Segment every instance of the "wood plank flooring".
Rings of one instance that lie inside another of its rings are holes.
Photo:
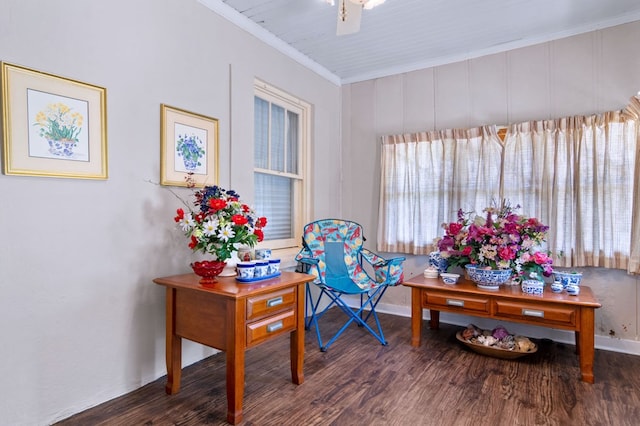
[[[306,333],[305,382],[300,387],[291,383],[289,364],[289,340],[287,336],[247,351],[243,425],[428,425],[477,426],[520,425],[640,425],[640,356],[598,350],[595,354],[595,384],[581,383],[575,346],[538,339],[539,352],[517,360],[501,360],[474,353],[456,341],[455,334],[461,327],[442,324],[440,330],[430,330],[425,323],[421,348],[410,346],[410,318],[380,315],[388,345],[383,347],[363,329],[352,325],[325,353],[318,351],[314,329]],[[226,425],[225,364],[224,353],[219,353],[184,369],[181,392],[173,396],[165,395],[165,376],[135,391],[59,422],[58,426],[93,425]],[[326,328],[337,328],[344,314],[333,308],[324,318]]]

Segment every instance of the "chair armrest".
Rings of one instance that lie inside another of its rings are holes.
[[[407,258],[403,257],[396,257],[387,259],[382,257],[371,251],[363,247],[361,251],[362,256],[367,262],[373,266],[383,266],[389,264],[401,264]]]
[[[314,258],[300,257],[296,257],[296,261],[310,265],[318,265],[319,261],[318,259]]]
[[[365,259],[370,265],[375,266],[381,266],[385,264],[386,264],[386,259],[365,248],[362,248],[360,253],[363,259]]]
[[[398,265],[402,264],[406,259],[405,257],[394,257],[396,258],[391,258],[386,260],[387,264]]]
[[[295,260],[304,263],[312,265],[317,265],[319,261],[317,258],[315,258],[310,250],[306,248],[304,248],[299,251],[299,253],[295,256]]]
[[[397,257],[386,259],[368,250],[363,248],[361,252],[363,258],[372,265],[375,273],[375,280],[378,285],[387,285],[394,286],[400,284],[403,280],[403,268],[402,264],[406,258],[402,257]]]
[[[314,257],[311,251],[306,248],[304,248],[296,255],[295,260],[299,262],[310,266],[308,273],[316,277],[313,283],[324,283],[323,277],[321,276],[319,268],[319,259]]]

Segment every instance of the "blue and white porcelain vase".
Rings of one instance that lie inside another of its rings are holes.
[[[442,257],[439,251],[434,251],[429,254],[429,265],[432,266],[437,269],[439,273],[442,273],[447,271],[448,267],[448,263],[446,259],[442,258]]]

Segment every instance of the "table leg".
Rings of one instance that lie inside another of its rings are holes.
[[[166,354],[167,380],[165,387],[166,394],[175,394],[180,390],[181,370],[181,338],[175,334],[175,315],[176,289],[170,288],[166,288]]]
[[[297,385],[302,384],[304,380],[303,363],[304,365],[304,347],[305,307],[306,306],[304,285],[302,284],[298,286],[297,293],[297,318],[296,329],[290,333],[290,357],[292,382]]]
[[[440,311],[435,310],[431,309],[430,312],[430,328],[433,329],[439,329],[439,325],[440,319],[439,321],[440,315]]]
[[[421,343],[422,323],[422,316],[421,291],[419,288],[413,287],[411,289],[411,333],[412,331],[411,340],[411,345],[415,347],[419,347]]]
[[[244,349],[236,350],[232,346],[226,353],[226,386],[228,407],[227,412],[227,421],[231,424],[236,424],[243,420],[242,406],[244,389]]]
[[[594,363],[594,346],[595,342],[594,333],[594,308],[582,308],[580,314],[580,331],[576,333],[576,343],[578,351],[579,361],[582,381],[590,383],[594,383],[593,365]]]
[[[234,425],[242,421],[243,415],[242,409],[243,404],[245,369],[245,350],[244,343],[246,340],[246,330],[244,326],[244,313],[246,310],[246,301],[242,300],[240,304],[232,301],[227,301],[226,312],[227,310],[227,324],[235,324],[235,331],[228,332],[226,338],[226,381],[227,403],[227,422]]]

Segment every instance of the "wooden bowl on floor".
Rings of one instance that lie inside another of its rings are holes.
[[[511,350],[494,347],[471,342],[464,339],[459,330],[456,335],[457,340],[476,352],[485,355],[505,359],[514,359],[537,352],[538,347],[536,344],[533,349],[527,351]]]

